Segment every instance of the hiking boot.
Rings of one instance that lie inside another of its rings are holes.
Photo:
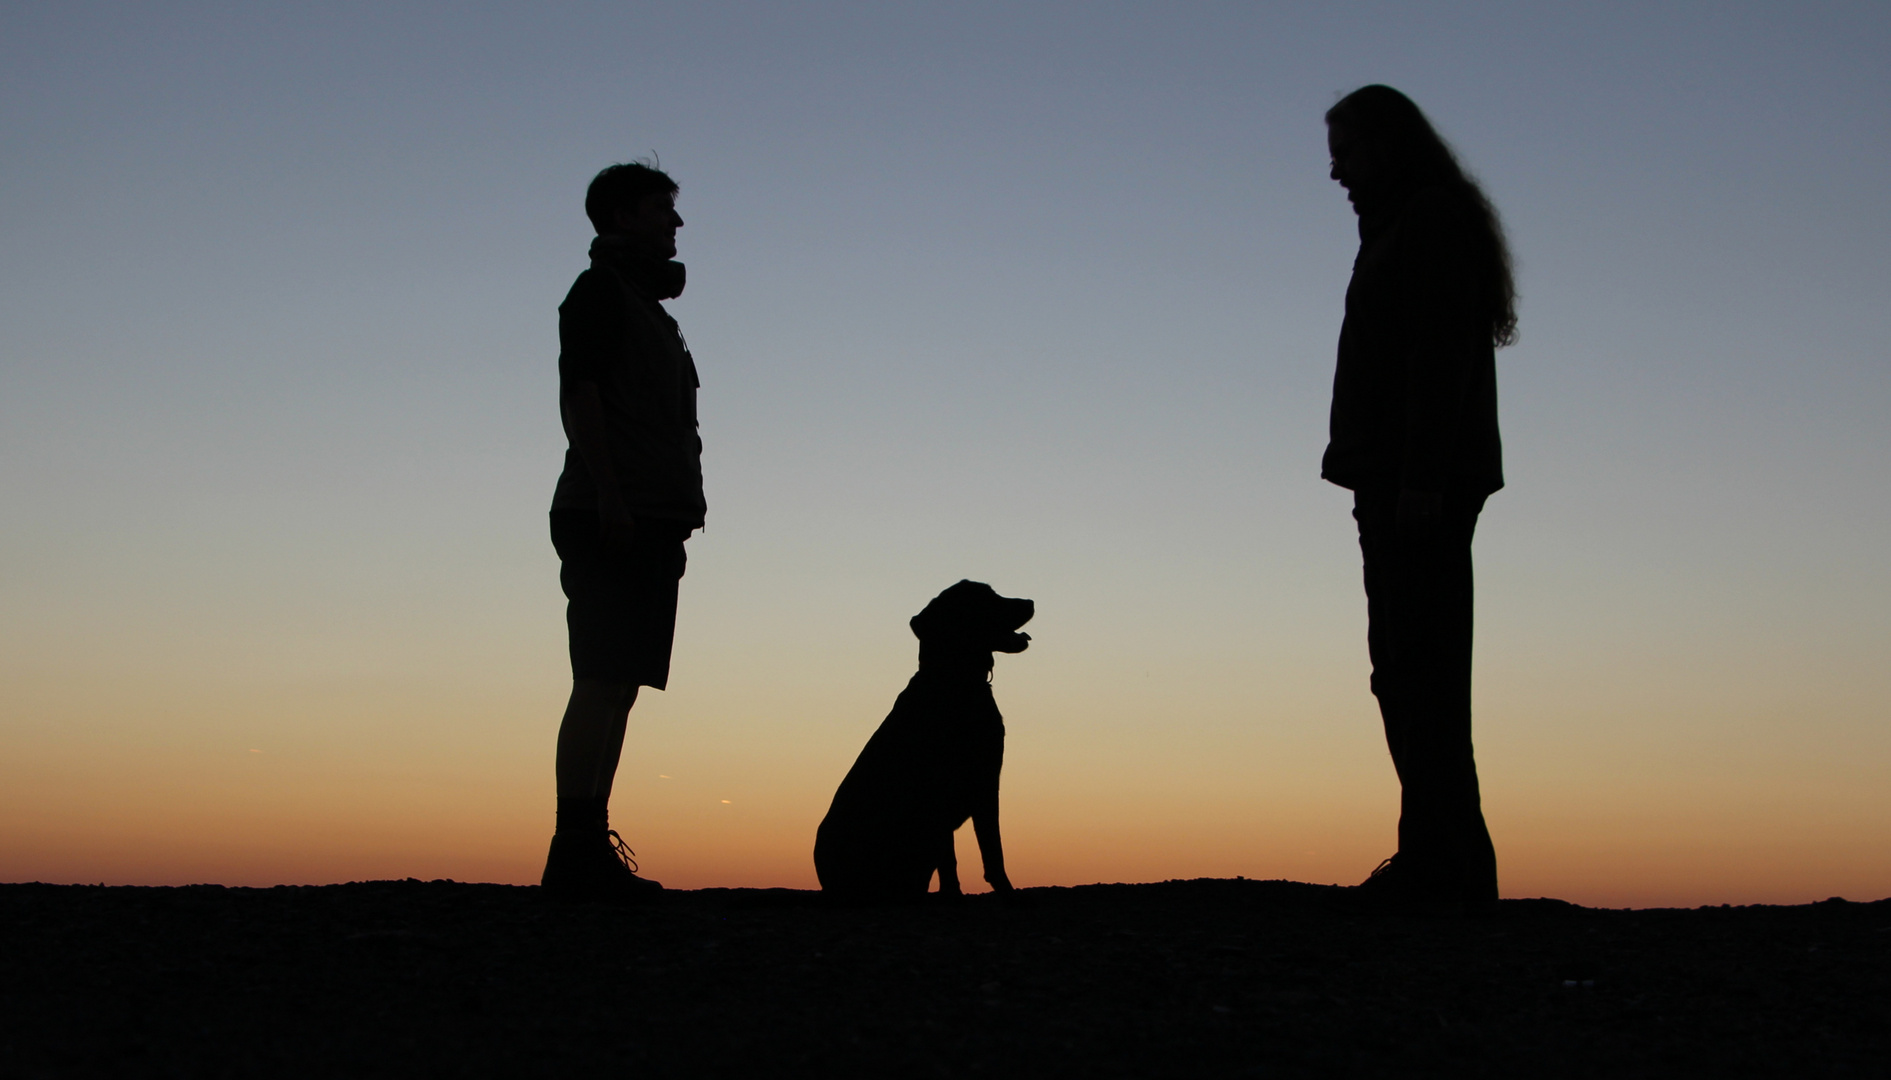
[[[639,876],[635,854],[616,830],[607,830],[607,838],[609,842],[600,873],[611,889],[637,901],[653,897],[663,889],[660,883]]]
[[[554,834],[541,882],[547,895],[560,901],[632,904],[648,902],[663,890],[660,883],[637,876],[634,854],[615,830],[608,830],[601,839],[570,832]]]
[[[591,872],[593,860],[587,857],[589,845],[582,843],[573,834],[561,832],[554,834],[539,885],[549,893],[564,898],[576,898],[587,890],[595,874]]]
[[[1371,894],[1387,894],[1409,886],[1409,869],[1399,863],[1397,854],[1383,860],[1369,875],[1367,879],[1355,888]]]
[[[1441,875],[1396,854],[1381,862],[1364,882],[1345,890],[1341,897],[1341,907],[1351,913],[1405,915],[1456,915],[1465,912],[1465,902]]]

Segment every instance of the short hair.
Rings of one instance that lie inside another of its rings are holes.
[[[610,165],[597,174],[588,187],[584,205],[585,213],[600,234],[606,233],[612,225],[615,211],[619,209],[632,209],[649,195],[675,195],[679,190],[678,182],[656,167],[655,161],[640,161]]]

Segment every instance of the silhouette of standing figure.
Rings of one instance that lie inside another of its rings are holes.
[[[1393,88],[1372,84],[1347,95],[1326,114],[1332,177],[1345,188],[1358,216],[1361,243],[1346,296],[1323,477],[1354,492],[1368,606],[1372,682],[1402,793],[1397,850],[1359,888],[1358,897],[1387,910],[1487,909],[1497,901],[1496,860],[1481,806],[1471,733],[1472,537],[1486,497],[1503,486],[1493,350],[1516,339],[1515,296],[1507,247],[1495,211],[1414,103]]]
[[[573,687],[556,743],[557,824],[541,883],[548,893],[561,899],[638,902],[661,890],[659,883],[637,876],[633,853],[608,823],[607,805],[638,687],[666,688],[680,582],[685,566],[684,542],[705,517],[696,411],[697,371],[678,327],[660,303],[683,291],[684,266],[673,260],[681,219],[673,206],[679,185],[650,164],[611,165],[596,176],[586,194],[585,211],[598,233],[590,248],[591,268],[580,274],[560,308],[560,408],[569,446],[550,512],[551,535],[562,564]]]

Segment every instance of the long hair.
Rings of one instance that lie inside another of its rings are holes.
[[[1376,84],[1364,86],[1346,95],[1325,114],[1327,125],[1337,125],[1365,146],[1388,173],[1389,181],[1402,187],[1444,186],[1460,190],[1473,210],[1471,223],[1481,264],[1479,290],[1483,308],[1480,316],[1488,318],[1492,343],[1500,348],[1514,343],[1518,339],[1515,288],[1511,256],[1498,213],[1479,185],[1469,176],[1418,106],[1402,93],[1390,87]]]

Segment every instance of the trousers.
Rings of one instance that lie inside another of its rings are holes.
[[[1441,518],[1428,528],[1400,530],[1397,486],[1363,488],[1355,493],[1354,516],[1358,524],[1368,608],[1372,691],[1378,701],[1390,754],[1402,788],[1397,852],[1401,871],[1457,898],[1494,902],[1498,896],[1495,852],[1483,814],[1472,738],[1473,534],[1486,497],[1445,493]]]

